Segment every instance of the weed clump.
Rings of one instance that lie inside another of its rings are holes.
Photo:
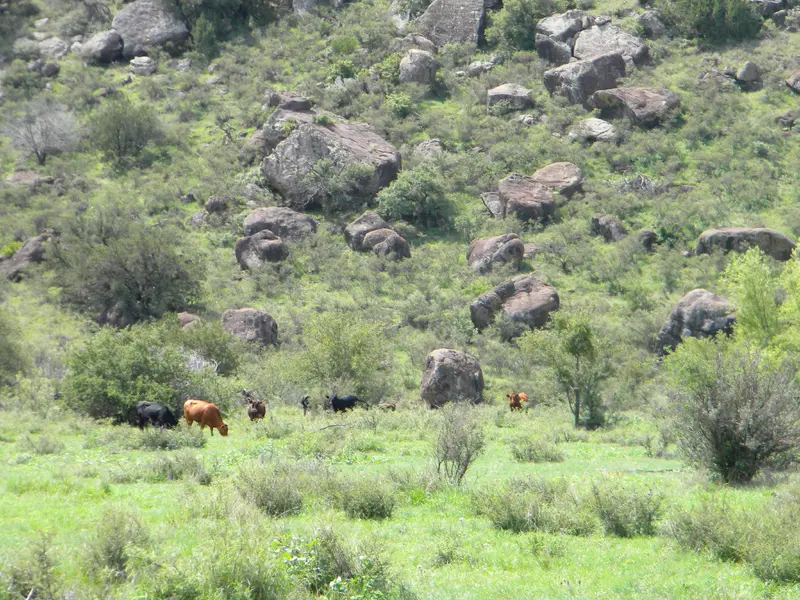
[[[299,513],[303,507],[303,491],[300,486],[296,472],[288,465],[276,465],[270,468],[264,465],[255,465],[245,469],[241,469],[236,484],[237,490],[243,499],[260,509],[269,516],[280,517]]]
[[[619,481],[606,480],[593,483],[592,488],[594,507],[607,533],[620,537],[648,536],[656,534],[656,522],[661,513],[664,497],[661,493],[652,489],[642,489],[632,485],[621,485]]]
[[[437,472],[453,485],[460,485],[467,471],[484,449],[485,442],[483,429],[470,411],[470,407],[462,402],[454,405],[447,406],[443,409],[440,427],[433,449],[433,457]]]
[[[89,571],[98,574],[103,574],[106,580],[127,579],[129,564],[137,549],[141,548],[148,540],[147,530],[136,515],[120,509],[113,509],[106,512],[96,527],[95,533],[88,547],[86,560]]]
[[[335,504],[351,518],[364,519],[385,519],[391,517],[396,503],[393,492],[382,482],[366,478],[354,478],[339,481],[334,494]]]
[[[511,450],[512,454],[515,461],[523,463],[528,462],[538,463],[547,462],[562,462],[565,457],[563,452],[556,443],[552,443],[541,439],[519,439],[513,443]]]

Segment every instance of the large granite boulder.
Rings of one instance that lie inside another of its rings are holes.
[[[365,197],[372,197],[395,178],[400,168],[401,156],[396,148],[376,134],[369,126],[359,123],[338,122],[327,124],[307,123],[297,126],[286,139],[279,143],[271,155],[263,160],[262,171],[270,185],[282,195],[292,207],[321,206],[329,193],[323,180],[309,190],[308,179],[320,161],[328,161],[337,169],[344,169],[349,166],[364,165],[371,173],[364,179],[358,192]]]
[[[762,83],[762,75],[760,67],[755,63],[751,61],[746,61],[735,74],[736,81],[747,86],[756,86]]]
[[[409,49],[401,61],[399,79],[401,83],[417,83],[423,85],[429,86],[434,83],[439,64],[433,54],[427,51],[418,49]]]
[[[295,92],[285,91],[267,90],[265,93],[265,101],[268,106],[288,111],[311,111],[314,102],[310,99]]]
[[[644,31],[645,36],[651,39],[656,39],[662,37],[666,34],[666,27],[662,21],[658,12],[654,10],[649,10],[639,16],[638,23]]]
[[[239,156],[239,161],[243,164],[250,165],[257,159],[262,159],[270,154],[280,142],[287,138],[298,125],[305,123],[313,123],[316,112],[310,111],[278,108],[270,114],[262,128],[255,131],[245,142]]]
[[[362,251],[370,249],[363,246],[365,236],[372,231],[384,229],[391,229],[388,223],[374,211],[367,211],[347,226],[344,232],[345,241],[350,248],[355,251]]]
[[[491,191],[481,194],[481,199],[484,205],[492,217],[497,219],[501,219],[505,218],[505,206],[504,202],[501,198],[499,192],[495,191]]]
[[[547,36],[537,33],[535,37],[535,46],[539,57],[546,61],[560,65],[566,64],[570,62],[572,58],[572,49],[568,44]]]
[[[374,211],[367,211],[346,227],[344,234],[347,245],[353,250],[359,252],[373,251],[376,255],[387,256],[397,259],[410,257],[410,247],[407,241],[395,231]]]
[[[645,63],[649,57],[648,47],[637,37],[623,31],[615,25],[607,23],[603,25],[597,25],[582,31],[576,35],[573,50],[573,56],[579,59],[590,59],[607,54],[615,53],[622,55],[625,60],[640,64]]]
[[[617,79],[625,76],[625,61],[621,54],[608,54],[588,60],[579,61],[563,65],[549,70],[544,73],[544,83],[547,90],[552,94],[559,94],[565,96],[572,104],[583,104],[587,102],[590,96],[598,90],[604,90],[617,87]]]
[[[264,230],[268,230],[285,240],[296,241],[316,233],[317,223],[315,219],[308,215],[300,213],[285,207],[268,207],[255,209],[245,219],[243,226],[245,235],[250,236]]]
[[[569,132],[568,136],[570,139],[582,142],[594,142],[598,141],[605,142],[616,142],[618,138],[616,128],[610,123],[604,120],[596,118],[590,118],[578,122]]]
[[[547,17],[539,21],[536,26],[536,34],[547,37],[560,42],[566,42],[573,38],[587,26],[589,26],[589,18],[587,14],[577,10],[573,10],[562,14],[558,14]]]
[[[38,42],[40,53],[44,56],[57,59],[62,58],[68,54],[70,46],[67,42],[57,37],[51,37]]]
[[[481,274],[487,273],[496,265],[503,265],[510,264],[517,270],[524,254],[524,245],[517,234],[512,233],[499,236],[474,239],[469,245],[466,256],[468,264],[473,270]]]
[[[553,288],[537,279],[532,275],[521,275],[503,283],[478,297],[470,306],[470,318],[477,329],[482,330],[492,323],[498,313],[502,312],[513,322],[522,326],[515,334],[521,334],[524,330],[524,326],[531,328],[541,327],[549,321],[551,313],[559,308],[559,296]]]
[[[262,266],[264,262],[281,262],[288,256],[289,250],[281,238],[268,229],[265,229],[247,237],[239,238],[235,246],[235,257],[243,270],[255,270]]]
[[[250,308],[228,309],[222,314],[221,321],[222,327],[231,334],[248,342],[257,343],[263,346],[270,345],[276,345],[278,340],[278,329],[277,324],[273,318],[265,312]]]
[[[513,173],[499,182],[498,187],[499,198],[504,208],[504,215],[512,213],[522,220],[546,220],[555,214],[555,200],[552,192],[548,188],[536,181],[531,177]]]
[[[122,38],[118,32],[113,30],[96,33],[88,40],[81,45],[81,55],[83,59],[90,62],[103,63],[109,63],[121,57],[123,45]]]
[[[25,271],[28,265],[42,263],[45,259],[45,244],[53,235],[49,232],[45,232],[37,236],[27,239],[23,244],[11,257],[4,259],[0,259],[0,274],[10,281],[20,281],[25,275]]]
[[[800,94],[800,71],[796,71],[786,79],[785,83],[790,89],[796,93]]]
[[[627,235],[627,231],[622,222],[616,216],[597,214],[591,218],[591,230],[594,235],[602,236],[606,242],[614,242],[619,241]]]
[[[571,198],[574,194],[580,190],[582,185],[582,173],[579,167],[569,162],[558,162],[547,165],[536,171],[531,177],[533,181],[542,185],[567,198]]]
[[[532,106],[531,90],[517,84],[503,84],[487,91],[487,100],[488,106],[492,107],[502,102],[506,103],[513,110],[523,110]]]
[[[485,15],[486,10],[484,0],[434,0],[416,22],[418,32],[426,38],[431,40],[439,49],[448,43],[461,43],[476,46],[482,39]]]
[[[680,107],[680,99],[678,95],[664,88],[622,88],[620,89],[609,89],[595,92],[589,100],[589,105],[593,108],[600,110],[601,117],[608,118],[627,117],[637,126],[648,128],[656,126],[665,120],[672,112]]]
[[[157,0],[136,0],[121,9],[114,18],[112,22],[112,28],[118,32],[123,41],[122,55],[129,59],[137,56],[146,55],[148,47],[159,47],[169,44],[179,44],[189,39],[189,31],[185,23],[179,18],[162,3]]]
[[[697,241],[696,254],[707,254],[712,252],[717,248],[726,251],[744,252],[752,247],[758,247],[761,251],[779,261],[786,261],[790,259],[795,248],[795,243],[791,238],[780,232],[769,228],[724,228],[707,230],[701,234]]]
[[[129,67],[129,71],[135,75],[144,76],[152,75],[158,69],[158,63],[153,58],[146,56],[139,56],[131,59]]]
[[[481,401],[484,384],[481,368],[477,360],[469,354],[457,350],[447,349],[437,349],[429,354],[425,362],[420,392],[421,398],[431,408],[440,408],[449,402],[458,401],[468,401],[476,404]]]
[[[684,339],[688,337],[700,338],[713,336],[720,332],[731,333],[735,318],[733,314],[734,308],[725,298],[715,295],[705,289],[697,289],[690,292],[679,301],[673,308],[667,321],[658,334],[656,340],[656,347],[659,355],[663,355],[668,351],[673,349]]]

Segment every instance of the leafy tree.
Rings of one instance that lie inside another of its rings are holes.
[[[746,0],[663,0],[660,7],[664,17],[678,27],[685,35],[703,38],[715,43],[753,38],[759,33],[763,21],[756,11],[755,4]]]
[[[8,314],[0,310],[0,348],[3,348],[0,352],[0,389],[11,382],[17,374],[25,370],[27,363],[25,356],[20,333]]]
[[[490,43],[497,44],[516,50],[530,50],[534,48],[535,28],[538,21],[548,16],[566,9],[566,3],[555,0],[507,0],[503,5],[503,9],[494,15],[490,26],[486,32],[486,38]]]
[[[64,300],[93,315],[99,322],[123,326],[143,320],[160,317],[163,313],[185,310],[199,294],[203,268],[198,262],[186,256],[181,250],[180,235],[170,227],[148,226],[140,221],[135,213],[117,208],[109,208],[92,212],[67,223],[62,236],[55,248],[56,265],[60,273]]]
[[[196,22],[193,28],[192,32],[195,49],[202,54],[209,60],[215,58],[219,51],[217,39],[217,34],[212,24],[205,15],[201,15]]]
[[[378,194],[379,212],[387,220],[402,220],[428,227],[444,226],[451,222],[454,207],[446,195],[446,188],[441,176],[431,166],[422,166],[401,173],[393,183]]]
[[[752,248],[744,254],[734,258],[724,272],[724,277],[733,291],[737,306],[737,333],[764,346],[779,332],[779,312],[775,300],[778,284],[777,278],[774,274],[767,256],[757,248]]]
[[[307,204],[319,204],[327,214],[345,211],[358,210],[368,203],[371,197],[371,192],[374,188],[372,181],[374,169],[370,164],[348,164],[342,167],[338,166],[328,159],[321,159],[311,169],[302,182],[303,189]],[[323,125],[328,124],[326,115],[320,115],[320,120],[314,120]]]
[[[740,342],[689,339],[684,341],[665,361],[673,400],[672,408],[681,449],[690,460],[708,468],[725,482],[734,483],[750,481],[767,463],[792,459],[800,442],[800,392],[794,367],[788,363],[775,360],[762,350],[749,348]]]
[[[161,134],[159,121],[149,104],[134,105],[125,96],[106,100],[91,116],[90,127],[94,145],[110,160],[118,164],[122,164],[129,160],[137,157],[151,141]]]
[[[49,100],[35,100],[23,106],[21,113],[10,118],[3,128],[15,147],[34,156],[39,165],[44,165],[48,156],[73,149],[79,138],[77,124],[74,115],[61,105]]]

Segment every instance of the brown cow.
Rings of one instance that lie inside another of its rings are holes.
[[[201,431],[206,425],[210,428],[212,438],[214,428],[218,429],[219,433],[223,436],[228,436],[228,426],[223,423],[220,412],[217,406],[212,403],[201,400],[189,398],[184,404],[184,418],[190,427],[194,421],[200,423]]]
[[[518,393],[512,393],[505,395],[509,400],[509,406],[511,411],[523,409],[522,402],[528,403],[529,399],[527,395],[523,391]]]
[[[264,418],[266,413],[266,406],[264,402],[255,397],[253,393],[247,390],[243,390],[241,391],[248,403],[247,413],[251,421]]]

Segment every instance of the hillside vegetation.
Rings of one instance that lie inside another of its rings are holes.
[[[795,0],[507,0],[497,3],[469,0],[332,2],[243,0],[0,0],[0,598],[671,598],[800,598],[798,451],[800,447],[800,262],[793,251],[800,228],[800,7]],[[181,425],[173,430],[133,428],[137,402],[159,402],[181,417],[187,397],[215,402],[231,432],[225,437]],[[356,394],[364,403],[345,414],[326,412],[326,396]],[[242,389],[266,402],[266,419],[249,422]],[[511,392],[526,392],[524,411],[508,410]]]

